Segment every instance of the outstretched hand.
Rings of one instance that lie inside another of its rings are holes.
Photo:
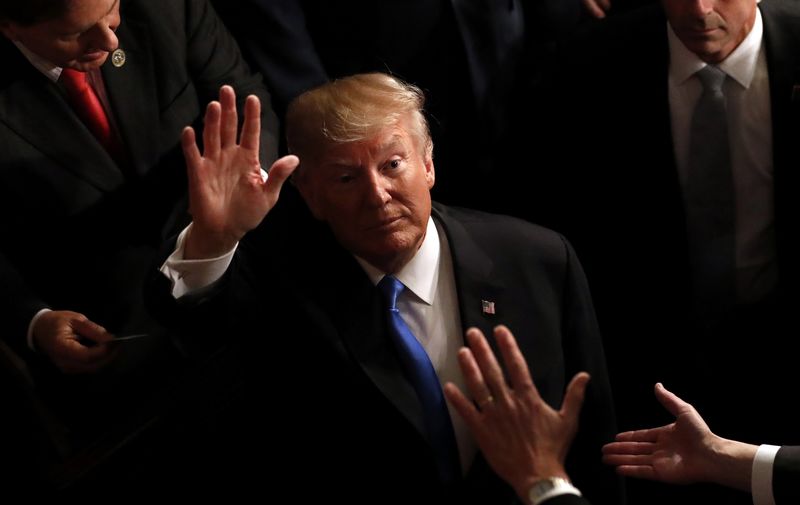
[[[510,330],[504,326],[497,326],[493,332],[507,369],[511,384],[507,384],[499,364],[481,331],[474,327],[467,331],[468,348],[462,348],[459,354],[460,365],[469,390],[477,405],[470,400],[452,383],[445,385],[445,395],[465,421],[488,462],[499,476],[514,487],[520,497],[526,502],[528,490],[538,479],[555,476],[568,478],[563,464],[578,427],[578,419],[589,375],[584,372],[577,374],[569,384],[561,409],[556,411],[543,400],[532,380],[526,363]]]
[[[231,86],[223,86],[220,90],[219,101],[213,101],[207,107],[203,134],[203,153],[198,149],[194,128],[186,127],[182,134],[182,146],[186,160],[189,185],[190,209],[193,220],[192,229],[186,240],[185,259],[192,259],[216,257],[230,250],[247,232],[256,227],[276,203],[283,184],[300,162],[296,156],[286,156],[274,162],[265,180],[259,161],[260,131],[260,102],[256,96],[248,96],[245,105],[242,131],[237,144],[238,121],[235,92]]]
[[[694,407],[666,389],[661,383],[655,385],[655,394],[658,400],[675,418],[675,422],[656,428],[624,432],[617,435],[615,441],[603,447],[603,459],[605,463],[616,466],[619,474],[626,476],[679,484],[698,482],[712,482],[747,490],[750,484],[750,468],[757,448],[751,445],[724,439],[713,434],[703,419]]]

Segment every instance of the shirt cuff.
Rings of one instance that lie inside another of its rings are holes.
[[[775,505],[772,486],[773,468],[775,457],[780,447],[771,445],[760,445],[757,451],[753,462],[751,480],[751,489],[754,505]]]
[[[33,330],[36,323],[43,314],[51,311],[51,309],[45,308],[38,311],[33,317],[30,322],[28,327],[26,339],[29,349],[35,352],[37,351],[34,344],[33,337]]]
[[[177,299],[187,294],[193,294],[212,285],[220,279],[228,268],[237,249],[238,243],[228,252],[216,258],[193,260],[184,260],[185,238],[193,225],[189,224],[180,234],[177,241],[175,250],[160,268],[161,273],[169,279],[172,285],[172,296]]]

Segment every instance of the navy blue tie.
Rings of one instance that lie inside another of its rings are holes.
[[[434,449],[440,474],[444,482],[453,484],[460,476],[460,466],[457,446],[449,413],[438,377],[425,350],[406,324],[396,306],[397,297],[405,287],[400,281],[388,274],[377,284],[385,299],[388,312],[388,324],[391,336],[400,356],[402,363],[423,408],[430,443]]]

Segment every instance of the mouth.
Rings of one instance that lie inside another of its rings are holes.
[[[390,228],[400,221],[404,216],[393,216],[395,217],[386,218],[382,219],[375,224],[368,227],[368,230],[373,231],[380,231],[385,230]]]
[[[83,54],[79,59],[81,62],[85,63],[92,62],[98,60],[107,56],[108,52],[107,51],[97,50],[99,51],[94,51]]]

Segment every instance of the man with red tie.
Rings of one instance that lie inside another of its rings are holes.
[[[0,1],[0,59],[5,67],[0,78],[0,279],[0,310],[3,342],[28,364],[38,388],[51,384],[54,401],[61,401],[65,417],[74,418],[82,408],[96,406],[97,397],[86,393],[90,379],[61,374],[102,371],[102,392],[123,372],[142,367],[140,359],[171,352],[163,349],[164,331],[146,316],[141,304],[141,278],[161,240],[182,214],[185,172],[178,141],[182,128],[199,120],[204,107],[223,84],[232,84],[243,94],[258,94],[263,102],[262,158],[267,162],[276,156],[276,119],[267,105],[270,99],[262,81],[244,65],[237,47],[205,0],[174,0],[159,2],[132,0],[38,0],[22,2]],[[103,345],[113,337],[135,334],[151,335],[135,344]]]

